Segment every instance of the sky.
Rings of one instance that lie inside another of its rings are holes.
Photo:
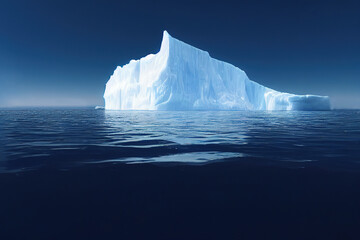
[[[128,1],[73,1],[0,0],[0,107],[41,106],[87,106],[104,105],[103,95],[107,81],[117,66],[126,64],[132,59],[136,59],[159,51],[163,31],[167,30],[172,36],[201,49],[208,51],[212,57],[228,62],[244,70],[250,79],[275,90],[299,94],[314,94],[330,96],[333,108],[360,108],[360,1],[344,0],[300,1],[210,1],[169,1],[134,0]]]

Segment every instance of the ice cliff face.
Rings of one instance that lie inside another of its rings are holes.
[[[250,80],[242,70],[228,63],[211,58],[208,52],[195,48],[172,37],[164,30],[161,48],[157,54],[151,54],[138,60],[132,60],[122,67],[118,66],[107,83],[104,95],[105,103],[105,109],[118,110],[330,110],[329,97],[309,95],[297,95],[275,91]]]

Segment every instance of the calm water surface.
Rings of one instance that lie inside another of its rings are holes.
[[[360,111],[298,112],[286,112],[282,111],[272,112],[182,112],[102,111],[90,109],[34,109],[32,110],[14,110],[0,111],[2,126],[2,150],[1,171],[23,171],[46,167],[59,168],[69,168],[87,164],[110,163],[159,163],[204,164],[216,161],[249,161],[253,164],[275,165],[298,168],[313,166],[349,170],[360,170]]]
[[[0,235],[8,239],[250,239],[360,239],[360,111],[290,112],[283,111],[269,112],[260,111],[208,112],[107,111],[88,109],[0,109],[0,225]]]

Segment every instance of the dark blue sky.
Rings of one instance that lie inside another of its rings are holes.
[[[74,106],[103,105],[103,93],[105,84],[117,65],[122,65],[151,53],[155,53],[159,50],[162,34],[165,29],[174,37],[209,52],[212,57],[229,62],[245,71],[252,80],[277,90],[300,94],[330,95],[334,108],[360,108],[360,2],[347,0],[335,1],[187,1],[158,1],[142,0],[120,1],[19,1],[0,1],[0,106],[69,105]]]

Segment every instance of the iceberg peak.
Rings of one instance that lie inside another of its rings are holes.
[[[165,30],[163,32],[163,36],[161,44],[160,51],[164,49],[168,50],[169,46],[169,42],[171,37],[169,33]]]
[[[250,80],[244,71],[228,63],[210,57],[209,53],[194,47],[173,37],[165,30],[163,34],[160,50],[157,54],[150,54],[138,60],[132,60],[122,67],[117,67],[107,83],[104,95],[105,103],[105,109],[120,110],[330,110],[329,97],[310,95],[297,95],[275,91]]]

